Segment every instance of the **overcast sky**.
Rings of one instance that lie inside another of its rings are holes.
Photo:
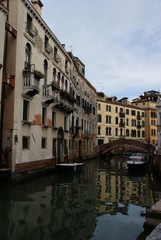
[[[140,95],[145,91],[150,90],[161,90],[161,0],[73,0],[42,0],[44,6],[42,12],[42,17],[54,33],[61,43],[65,43],[67,52],[72,50],[74,56],[75,55],[86,65],[86,77],[98,91],[102,91],[108,96],[115,96],[119,98],[126,96],[130,100]]]

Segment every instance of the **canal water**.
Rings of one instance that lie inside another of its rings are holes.
[[[96,160],[91,160],[85,164],[81,172],[76,174],[68,173],[55,174],[31,180],[25,183],[12,186],[0,186],[0,240],[123,240],[136,240],[139,235],[143,232],[143,225],[146,213],[151,206],[159,199],[161,190],[157,181],[157,177],[151,174],[144,172],[129,172],[126,163],[127,159],[118,156],[112,159]]]

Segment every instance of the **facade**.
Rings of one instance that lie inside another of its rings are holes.
[[[0,27],[1,25],[0,30],[0,41],[1,45],[0,50],[0,119],[1,117],[1,107],[2,101],[1,103],[2,87],[2,83],[3,63],[4,56],[5,40],[5,24],[7,17],[8,12],[4,5],[1,2],[0,4]],[[0,153],[2,149],[2,144],[0,141]],[[1,119],[0,121],[0,136],[1,134]]]
[[[97,105],[97,131],[98,145],[110,142],[110,141],[117,140],[122,138],[129,139],[133,139],[145,142],[145,110],[141,108],[133,106],[129,103],[127,98],[124,98],[119,100],[118,101],[116,97],[107,98],[109,97],[99,97],[99,95],[98,94]]]
[[[96,109],[96,101],[90,100],[93,95],[96,95],[96,91],[90,83],[85,78],[85,73],[80,78],[80,72],[73,69],[76,58],[72,58],[71,55],[66,52],[65,47],[56,37],[41,17],[41,9],[43,5],[41,1],[31,0],[12,0],[9,4],[9,22],[17,32],[16,36],[8,35],[7,43],[6,62],[6,68],[3,74],[4,76],[10,76],[9,84],[5,84],[4,94],[5,96],[3,116],[3,134],[2,138],[3,156],[5,160],[5,166],[11,168],[13,173],[22,170],[43,167],[55,167],[56,163],[69,162],[81,158],[85,158],[92,156],[96,153],[96,134],[94,135],[92,130],[89,126],[92,119],[97,117],[91,112],[89,114],[83,112],[82,105],[79,106],[78,101],[83,84],[92,95],[89,99],[92,108]],[[82,115],[79,117],[81,111],[89,125],[81,130],[81,123]],[[3,3],[7,5],[7,1],[3,1]],[[87,136],[85,131],[89,131]],[[5,83],[8,83],[7,77]],[[78,84],[79,80],[81,85]]]
[[[159,94],[157,102],[157,128],[158,140],[157,149],[156,149],[158,154],[161,154],[161,99]]]
[[[142,95],[138,98],[133,100],[132,103],[133,106],[136,106],[145,109],[145,128],[146,142],[152,144],[157,145],[158,141],[157,130],[157,107],[156,109],[158,94],[160,92],[154,91],[147,91],[143,93],[145,94],[143,95]]]

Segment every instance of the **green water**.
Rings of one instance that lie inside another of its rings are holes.
[[[83,169],[80,173],[74,175],[71,173],[54,174],[49,176],[38,178],[25,183],[16,185],[11,187],[3,186],[0,187],[0,240],[89,240],[87,239],[96,240],[136,240],[139,235],[143,232],[143,224],[145,220],[146,211],[159,199],[160,190],[155,177],[146,173],[139,172],[129,173],[127,167],[125,158],[118,157],[110,160],[93,160],[86,163]]]

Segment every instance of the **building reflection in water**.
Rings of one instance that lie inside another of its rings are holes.
[[[55,175],[30,181],[13,187],[0,187],[0,209],[1,213],[0,222],[0,239],[9,240],[16,240],[20,239],[27,240],[37,240],[41,239],[46,240],[54,239],[59,240],[73,239],[82,240],[90,239],[95,230],[98,225],[98,216],[103,215],[113,216],[119,213],[123,216],[128,215],[128,206],[131,204],[141,206],[147,208],[153,206],[154,195],[157,201],[158,195],[158,191],[152,191],[152,186],[147,174],[142,175],[129,175],[127,170],[126,161],[118,159],[112,159],[109,161],[91,161],[86,164],[82,173],[78,175],[69,174]]]
[[[149,208],[154,204],[154,200],[159,198],[158,192],[154,193],[154,191],[152,188],[152,184],[149,178],[149,174],[145,172],[128,172],[126,161],[121,159],[119,160],[120,156],[116,161],[116,157],[112,159],[111,158],[110,162],[105,160],[101,162],[100,167],[96,172],[97,197],[97,213],[101,215],[101,214],[108,213],[114,215],[120,212],[123,214],[128,214],[128,204],[132,204],[144,207]]]

